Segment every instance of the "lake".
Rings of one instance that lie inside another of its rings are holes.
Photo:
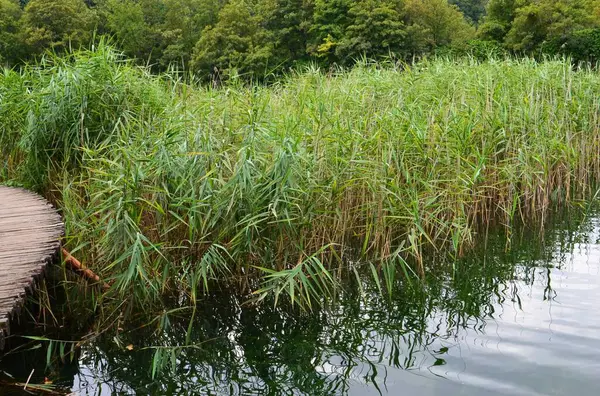
[[[73,362],[55,365],[49,373],[55,385],[84,395],[133,394],[207,394],[408,395],[599,395],[600,346],[600,214],[593,212],[584,219],[580,213],[557,216],[547,223],[543,231],[524,229],[493,235],[462,259],[431,260],[432,275],[421,285],[400,280],[392,296],[379,292],[377,285],[366,281],[362,288],[351,282],[335,304],[306,313],[288,308],[273,308],[272,304],[246,305],[243,297],[222,292],[209,296],[196,310],[191,333],[186,337],[191,312],[183,311],[161,316],[147,328],[122,333],[118,338],[101,338],[82,347]],[[43,379],[46,351],[42,349],[3,358],[2,369],[20,378],[37,369],[34,378]],[[157,355],[174,365],[175,369],[155,367],[157,375],[152,377],[153,361]],[[159,323],[165,331],[155,334]]]

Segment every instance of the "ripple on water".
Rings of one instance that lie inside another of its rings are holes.
[[[600,215],[569,229],[564,222],[546,230],[544,239],[526,233],[512,241],[510,251],[505,251],[506,241],[501,235],[487,245],[485,251],[473,254],[457,264],[458,273],[443,274],[427,293],[400,290],[389,305],[377,291],[362,299],[353,294],[331,309],[311,315],[298,315],[266,305],[259,308],[243,305],[227,294],[214,304],[199,308],[192,338],[202,348],[185,350],[177,357],[182,369],[153,380],[149,369],[153,355],[138,346],[156,346],[162,339],[146,339],[134,333],[129,341],[137,347],[131,352],[114,347],[113,340],[85,347],[73,375],[64,382],[75,391],[84,388],[91,394],[133,393],[170,394],[294,394],[405,395],[434,396],[441,395],[489,396],[506,395],[539,396],[545,395],[595,396],[600,394]],[[172,329],[163,339],[171,346],[186,345],[187,320],[174,318]]]

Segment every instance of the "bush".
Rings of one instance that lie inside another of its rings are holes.
[[[555,55],[565,55],[571,57],[576,62],[586,62],[597,63],[600,59],[600,28],[588,29],[576,31],[572,35],[555,39],[545,43],[542,49],[543,52]]]
[[[500,59],[506,57],[508,54],[506,50],[496,41],[479,40],[471,40],[460,46],[446,47],[436,51],[436,55],[444,57],[444,56],[455,57],[469,57],[481,61],[492,59]]]

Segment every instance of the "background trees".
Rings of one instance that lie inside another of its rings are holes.
[[[543,44],[557,40],[561,41],[573,36],[575,32],[594,27],[598,27],[598,19],[593,16],[593,2],[588,0],[538,0],[516,9],[511,28],[506,37],[506,44],[514,50],[531,51],[541,48]]]
[[[19,22],[22,12],[17,0],[0,0],[0,64],[13,62],[17,60],[19,56],[19,45],[18,41],[19,27]]]
[[[159,28],[161,44],[161,57],[159,62],[162,67],[166,67],[172,64],[177,64],[184,67],[188,66],[194,47],[200,39],[203,30],[206,26],[214,24],[217,20],[218,13],[224,2],[217,0],[164,0],[164,15],[162,20],[162,24]]]
[[[269,61],[272,57],[273,43],[270,32],[265,29],[263,16],[255,12],[251,4],[244,0],[232,0],[221,9],[218,16],[218,20],[215,26],[209,26],[205,28],[195,48],[192,63],[192,69],[208,74],[216,73],[228,75],[234,74],[265,74],[268,70]]]
[[[456,6],[450,4],[445,0],[406,0],[406,10],[407,18],[411,27],[411,33],[409,40],[416,49],[416,52],[431,51],[439,47],[448,46],[458,42],[465,42],[474,37],[475,30],[472,26],[468,24],[463,15]]]
[[[262,0],[263,24],[268,31],[272,32],[272,39],[273,51],[276,58],[276,63],[280,65],[289,66],[297,62],[307,61],[308,57],[307,47],[309,39],[309,31],[311,27],[314,5],[312,0]]]
[[[336,55],[346,62],[359,57],[364,54],[368,54],[373,57],[397,55],[402,55],[405,50],[406,29],[403,19],[403,11],[395,2],[372,0],[362,0],[356,2],[349,10],[349,22],[340,41]]]
[[[598,53],[594,48],[600,48],[599,36],[594,30],[600,28],[600,3],[595,0],[489,0],[487,7],[487,15],[479,31],[479,36],[484,39],[495,41],[503,45],[508,49],[520,53],[535,54],[544,53],[569,55],[578,60],[599,60]]]
[[[94,15],[82,0],[31,0],[26,4],[21,20],[22,40],[30,54],[38,54],[49,48],[59,52],[63,51],[69,48],[76,48],[89,42],[94,28]]]
[[[457,6],[464,15],[466,19],[476,24],[480,21],[485,14],[486,10],[485,9],[487,2],[487,0],[450,0],[449,3]]]
[[[128,56],[143,59],[152,53],[153,47],[153,43],[156,39],[156,35],[153,31],[152,27],[146,22],[146,16],[148,12],[144,7],[144,1],[126,0],[108,0],[103,6],[103,10],[106,16],[105,24],[105,29],[112,34],[121,50]]]
[[[503,42],[506,35],[510,29],[513,21],[515,17],[515,13],[517,9],[517,0],[489,0],[486,10],[486,16],[483,25],[480,27],[479,34],[483,39],[491,40],[499,42]]]
[[[305,62],[315,62],[325,67],[333,65],[349,65],[363,57],[375,59],[409,59],[445,50],[482,56],[491,51],[497,54],[502,51],[536,56],[547,53],[568,55],[577,61],[596,61],[600,59],[600,1],[594,0],[0,0],[0,62],[10,65],[34,58],[47,50],[58,52],[91,44],[93,40],[106,34],[128,56],[159,70],[174,67],[191,70],[202,78],[218,75],[224,77],[238,74],[260,78],[269,73],[278,72]]]

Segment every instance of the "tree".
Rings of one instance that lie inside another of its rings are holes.
[[[237,73],[252,76],[263,76],[268,70],[269,64],[273,54],[272,38],[263,25],[263,21],[260,16],[253,13],[250,5],[243,0],[233,0],[222,8],[218,16],[218,21],[215,26],[209,26],[205,28],[195,48],[191,63],[194,70],[205,77],[216,72],[220,75],[228,76]]]
[[[346,62],[361,55],[365,55],[369,57],[376,57],[388,55],[393,53],[398,54],[402,52],[406,35],[405,27],[403,21],[403,16],[394,3],[378,0],[358,0],[349,10],[350,21],[339,44],[336,52],[339,57]]]
[[[456,5],[465,16],[467,18],[471,21],[476,24],[480,21],[485,14],[486,9],[487,0],[449,0],[450,4]]]
[[[514,20],[506,37],[506,43],[509,48],[520,51],[532,51],[538,49],[545,42],[558,39],[566,40],[576,31],[599,26],[598,21],[593,15],[593,2],[586,0],[538,0],[524,5],[516,10]]]
[[[503,43],[506,35],[509,31],[512,25],[518,5],[517,0],[489,0],[486,9],[486,15],[478,31],[479,37],[485,40],[498,41],[496,42]]]
[[[20,47],[19,38],[19,22],[21,15],[21,9],[17,0],[0,0],[0,63],[12,63],[17,60]]]
[[[162,9],[156,6],[157,0],[108,0],[102,7],[105,15],[107,32],[114,36],[120,49],[128,56],[146,61],[152,56],[160,58],[161,38],[160,31],[157,25],[162,22],[162,15],[157,15]]]
[[[409,41],[413,52],[418,53],[424,51],[430,51],[437,47],[447,46],[459,43],[463,43],[474,37],[475,31],[473,27],[465,20],[463,15],[457,7],[448,3],[447,0],[406,0],[406,19],[408,27]]]
[[[39,53],[47,48],[51,48],[56,51],[63,51],[69,48],[76,48],[89,43],[94,23],[94,15],[82,0],[30,0],[24,10],[22,24],[24,41],[33,55]]]
[[[162,37],[162,55],[160,59],[160,63],[164,68],[172,64],[178,64],[185,66],[188,64],[194,47],[200,38],[202,31],[206,26],[216,24],[219,11],[223,6],[222,1],[204,0],[164,0],[165,12],[163,24],[160,27],[160,33]]]
[[[600,28],[593,29],[588,29],[578,30],[564,40],[560,39],[552,40],[543,47],[544,51],[555,54],[569,55],[575,62],[596,62],[600,61]]]
[[[333,63],[339,60],[336,54],[336,47],[343,38],[346,30],[350,23],[349,11],[352,5],[351,0],[316,0],[314,8],[313,21],[310,31],[311,40],[307,50],[313,55],[319,57],[328,61],[328,63]]]
[[[313,11],[313,5],[311,1],[303,0],[260,0],[258,8],[263,16],[264,26],[270,33],[273,38],[273,52],[277,59],[276,62],[282,65],[291,65],[293,62],[307,59],[307,47],[309,39],[309,33],[312,25]]]

